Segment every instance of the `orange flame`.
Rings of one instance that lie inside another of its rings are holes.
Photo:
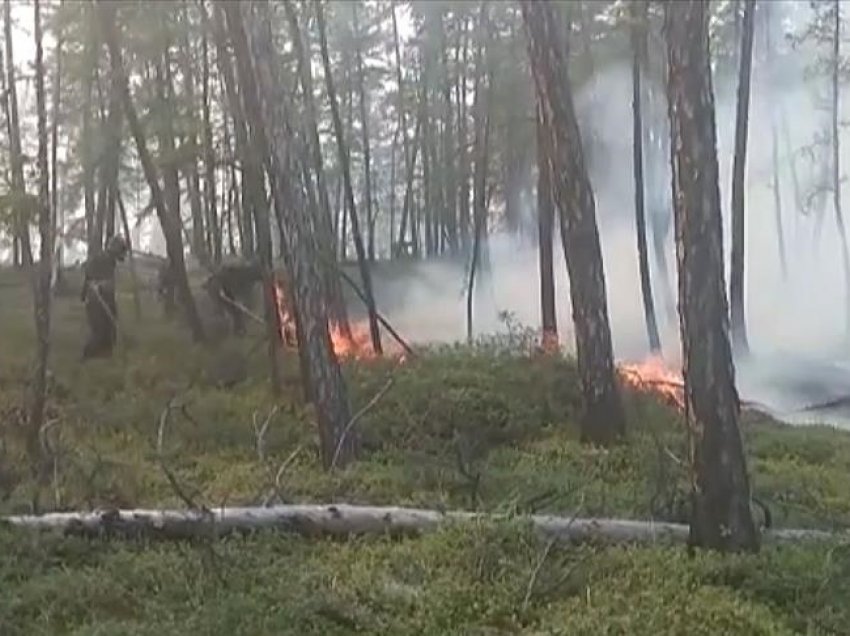
[[[670,368],[661,356],[653,355],[638,363],[626,363],[618,365],[620,374],[626,384],[636,390],[658,394],[679,409],[684,409],[685,404],[684,389],[684,382],[680,372]]]
[[[372,347],[370,331],[368,324],[357,323],[351,325],[351,337],[347,337],[336,323],[330,325],[329,333],[334,352],[339,359],[373,359],[377,357]],[[294,315],[290,310],[281,281],[275,281],[274,292],[282,340],[288,347],[297,347],[297,342]],[[388,347],[388,343],[384,343],[385,354],[396,358],[401,362],[405,361],[406,357],[401,349],[393,343]]]

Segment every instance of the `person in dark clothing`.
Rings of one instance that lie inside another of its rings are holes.
[[[167,319],[174,315],[176,304],[175,300],[176,286],[175,278],[169,261],[165,260],[159,267],[157,273],[157,294],[162,302],[164,314]]]
[[[115,299],[115,269],[118,262],[123,262],[129,249],[126,240],[120,236],[114,236],[110,240],[106,250],[89,258],[84,265],[84,280],[80,300],[85,303],[86,315],[90,333],[83,352],[83,359],[111,356],[117,333],[117,307]]]
[[[219,312],[224,312],[230,316],[233,326],[233,330],[236,335],[245,334],[244,313],[243,307],[249,308],[253,306],[252,297],[256,284],[262,281],[262,272],[260,266],[257,262],[238,262],[223,265],[208,278],[203,285]]]

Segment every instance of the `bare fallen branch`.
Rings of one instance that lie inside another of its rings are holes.
[[[252,425],[255,437],[255,447],[259,460],[262,461],[265,459],[265,437],[270,424],[272,420],[280,408],[276,405],[268,413],[262,425],[258,425],[258,417],[256,411],[252,416]]]
[[[343,536],[373,534],[414,535],[436,530],[445,524],[478,520],[505,521],[510,519],[528,523],[548,539],[573,543],[591,541],[611,543],[686,543],[689,536],[688,525],[650,521],[598,518],[569,518],[545,515],[515,516],[458,511],[444,511],[398,507],[379,507],[342,504],[299,504],[267,507],[240,507],[199,510],[163,510],[141,509],[51,513],[40,515],[14,515],[0,518],[0,522],[19,528],[60,531],[68,534],[94,536],[111,535],[130,537],[151,536],[175,539],[267,530],[290,532],[308,536]],[[842,540],[848,538],[848,533],[806,529],[771,529],[763,533],[763,543]]]

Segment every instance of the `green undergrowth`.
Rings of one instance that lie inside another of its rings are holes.
[[[283,396],[272,400],[260,330],[210,347],[194,346],[177,323],[162,320],[149,292],[143,296],[144,318],[135,318],[129,294],[121,297],[122,340],[113,360],[79,363],[85,326],[72,279],[69,294],[56,298],[46,444],[52,461],[37,489],[22,448],[23,410],[34,349],[29,291],[14,275],[0,271],[0,513],[30,512],[36,499],[41,510],[186,505],[185,498],[208,506],[303,502],[392,504],[505,512],[687,520],[686,439],[681,415],[650,396],[623,392],[630,424],[627,442],[607,451],[579,445],[576,424],[580,401],[576,371],[570,359],[535,355],[522,328],[466,346],[427,348],[402,364],[395,360],[345,363],[345,374],[354,412],[383,394],[356,424],[363,444],[360,461],[328,475],[318,463],[313,413],[301,398],[297,361],[291,353],[284,358]],[[622,548],[545,546],[520,524],[454,526],[417,539],[374,538],[332,542],[277,535],[222,539],[214,544],[93,541],[0,530],[0,634],[679,634],[850,634],[850,564],[845,546],[837,543],[764,548],[759,556],[688,555],[683,548]],[[850,434],[827,427],[791,427],[748,412],[742,424],[755,494],[777,526],[843,529],[850,523]],[[261,445],[255,434],[269,420]]]

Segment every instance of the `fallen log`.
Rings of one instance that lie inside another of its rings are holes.
[[[57,531],[72,535],[134,537],[142,536],[175,539],[205,537],[260,531],[276,531],[296,533],[307,537],[328,536],[344,537],[352,535],[416,535],[434,530],[449,523],[468,522],[479,520],[502,521],[514,520],[528,523],[549,539],[577,543],[593,540],[610,543],[683,543],[688,540],[688,525],[663,522],[599,518],[571,518],[547,515],[510,516],[462,511],[441,511],[415,508],[360,506],[344,504],[329,505],[301,504],[266,507],[236,507],[207,510],[166,510],[138,509],[83,512],[65,512],[4,517],[1,522],[20,528]],[[840,539],[847,535],[811,529],[769,529],[763,535],[764,542],[785,542]]]

